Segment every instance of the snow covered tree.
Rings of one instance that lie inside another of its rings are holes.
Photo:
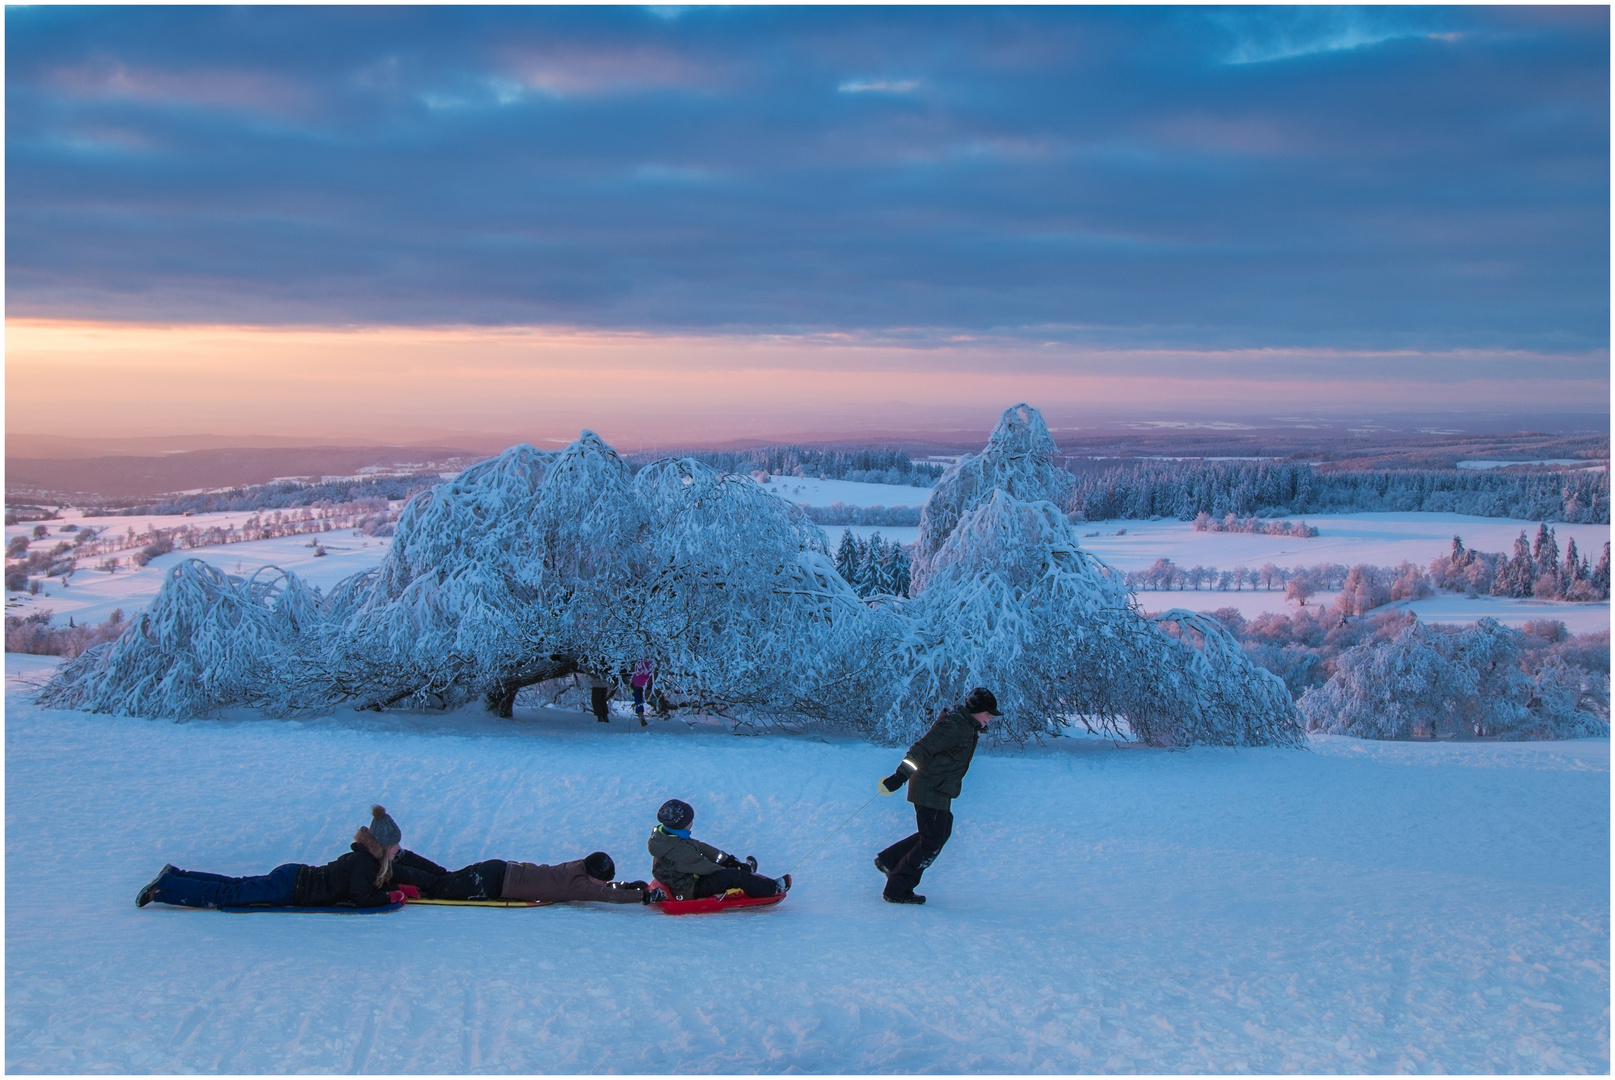
[[[196,559],[188,559],[169,570],[151,608],[114,641],[95,647],[62,665],[37,700],[46,707],[150,717],[199,719],[235,705],[278,711],[277,677],[286,667],[300,663],[301,647],[320,621],[319,597],[292,574],[268,567],[247,578],[228,575]]]
[[[801,510],[742,475],[722,474],[691,459],[660,459],[635,472],[591,431],[557,456],[518,446],[414,497],[400,515],[393,545],[377,568],[342,580],[324,596],[276,570],[239,580],[190,560],[173,570],[147,616],[116,639],[63,666],[42,696],[47,705],[187,718],[241,705],[280,715],[350,706],[450,708],[479,698],[506,716],[520,687],[578,669],[609,677],[653,659],[660,688],[684,705],[769,722],[808,723],[895,740],[912,737],[942,707],[978,683],[992,685],[1013,712],[1006,733],[1014,739],[1078,722],[1157,745],[1294,743],[1300,731],[1284,684],[1249,664],[1219,624],[1181,611],[1145,620],[1119,576],[1082,551],[1057,501],[1019,499],[1012,490],[1065,492],[1041,418],[1024,406],[1008,411],[983,455],[953,475],[948,501],[960,512],[931,557],[932,586],[907,600],[908,556],[900,545],[843,537],[842,554],[863,559],[867,600],[839,573],[822,532]]]
[[[1532,595],[1536,576],[1530,541],[1523,529],[1515,543],[1512,558],[1501,558],[1494,576],[1492,594],[1516,598],[1526,598]]]
[[[794,505],[774,497],[748,478],[721,474],[691,459],[666,459],[643,468],[633,483],[649,516],[645,577],[624,601],[638,636],[624,661],[636,654],[655,658],[661,683],[685,699],[717,709],[743,708],[759,718],[831,719],[865,681],[854,673],[870,664],[863,606],[831,562],[822,532]]]
[[[1597,714],[1600,701],[1607,710],[1607,684],[1593,685],[1588,673],[1574,673],[1555,657],[1529,671],[1523,663],[1525,636],[1485,617],[1475,625],[1450,634],[1433,631],[1415,621],[1390,642],[1363,644],[1340,655],[1330,681],[1303,694],[1299,706],[1310,730],[1381,739],[1450,736],[1493,736],[1511,740],[1608,736],[1608,723]]]
[[[498,711],[508,709],[511,682],[535,681],[548,671],[553,612],[540,602],[542,532],[529,522],[554,457],[521,444],[413,497],[401,514],[392,546],[376,571],[339,583],[329,600],[329,636],[322,663],[309,673],[292,697],[310,708],[356,700],[360,705],[383,706],[407,700],[416,704],[454,705],[479,694],[491,695]],[[587,433],[569,452],[576,459],[580,443],[593,449],[599,442]]]
[[[890,544],[886,566],[886,577],[882,591],[890,595],[902,598],[908,597],[910,592],[911,563],[906,550],[901,543]]]
[[[1324,686],[1312,688],[1297,703],[1309,730],[1374,739],[1402,739],[1454,734],[1464,722],[1459,706],[1475,696],[1475,672],[1467,665],[1450,662],[1436,636],[1421,623],[1413,622],[1387,644],[1357,646],[1337,658],[1335,674]]]
[[[912,603],[913,627],[905,648],[894,704],[881,720],[880,733],[897,742],[922,732],[937,708],[958,700],[975,684],[992,687],[1005,713],[1001,736],[1020,740],[1074,722],[1157,745],[1297,743],[1301,732],[1288,692],[1277,678],[1247,663],[1238,644],[1215,621],[1177,611],[1152,622],[1139,614],[1120,575],[1078,548],[1077,536],[1062,512],[1049,501],[1024,502],[999,489],[963,516],[933,559],[930,581]]]
[[[835,557],[836,568],[839,574],[850,584],[855,582],[859,563],[861,558],[861,549],[858,541],[848,529],[844,529]]]
[[[1540,523],[1538,531],[1532,547],[1532,558],[1536,577],[1556,570],[1559,556],[1555,530],[1551,530],[1545,523]]]
[[[911,591],[922,591],[931,573],[932,562],[959,521],[970,511],[1000,491],[1026,502],[1045,500],[1064,508],[1076,483],[1072,475],[1055,463],[1057,447],[1037,409],[1023,403],[1004,410],[981,455],[965,455],[943,473],[921,513],[920,530],[913,561]]]

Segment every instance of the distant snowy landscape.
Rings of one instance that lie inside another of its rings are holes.
[[[953,839],[924,878],[925,908],[883,905],[871,854],[913,826],[902,800],[878,800],[814,853],[895,764],[895,751],[852,739],[736,738],[717,725],[597,723],[576,713],[524,709],[501,721],[482,710],[179,724],[37,709],[30,699],[55,662],[7,655],[6,1066],[9,1072],[1299,1072],[1607,1072],[1609,1068],[1609,743],[1377,743],[1314,735],[1306,748],[1152,750],[1081,737],[980,754],[967,779]],[[416,907],[383,916],[234,915],[132,904],[134,893],[164,863],[225,873],[260,873],[283,861],[326,861],[342,851],[373,799],[391,808],[410,848],[452,866],[490,857],[559,861],[606,848],[626,877],[648,873],[644,843],[660,801],[676,795],[697,806],[696,834],[781,872],[800,859],[793,894],[779,909],[674,919],[640,907],[577,905],[518,911]]]
[[[386,512],[387,536],[352,528],[174,549],[9,596],[8,611],[96,625],[120,610],[115,638],[69,661],[7,653],[7,1069],[18,1072],[1607,1072],[1609,1067],[1609,742],[1607,721],[1607,640],[1563,634],[1608,632],[1610,604],[1438,593],[1359,611],[1270,588],[1149,588],[1132,594],[1122,575],[1152,568],[1430,564],[1462,536],[1468,549],[1506,551],[1534,522],[1417,512],[1318,515],[1301,522],[1075,521],[1059,508],[1072,487],[1035,408],[1008,408],[983,453],[960,458],[932,489],[773,477],[767,488],[686,459],[630,467],[592,432],[554,456],[518,446]],[[390,807],[410,848],[451,867],[491,858],[558,862],[607,849],[625,879],[651,876],[644,845],[658,805],[675,796],[697,806],[696,834],[798,882],[781,907],[674,920],[653,909],[579,905],[530,910],[414,908],[361,918],[133,907],[134,892],[164,864],[236,875],[337,857],[373,801]],[[871,793],[940,703],[989,682],[1005,707],[957,801],[954,838],[925,877],[923,908],[883,904],[872,853],[913,829],[909,806]],[[799,506],[900,505],[929,499],[921,528],[883,532],[912,554],[914,590],[866,589],[875,560]],[[619,672],[649,653],[674,711],[642,728],[619,696],[610,727],[582,714],[578,676]],[[239,514],[129,521],[130,535],[245,536]],[[6,530],[37,543],[75,534],[73,512]],[[1600,551],[1608,526],[1556,523],[1557,542]],[[1240,615],[1191,613],[1234,608],[1266,629],[1240,643]],[[1294,612],[1284,639],[1256,616]],[[1469,630],[1426,630],[1437,611]]]
[[[1226,568],[1270,562],[1286,568],[1331,563],[1393,566],[1404,560],[1423,566],[1447,551],[1455,534],[1471,549],[1507,551],[1521,531],[1535,532],[1536,522],[1452,514],[1407,512],[1321,515],[1305,519],[1321,533],[1312,538],[1195,531],[1190,523],[1172,520],[1087,522],[1076,527],[1083,547],[1120,571],[1140,570],[1162,557],[1184,566],[1203,564]],[[118,607],[128,616],[148,604],[161,585],[163,571],[186,558],[199,558],[225,572],[243,576],[270,564],[295,572],[310,584],[328,589],[343,578],[379,564],[391,540],[336,532],[176,551],[156,558],[145,568],[126,567],[112,574],[81,568],[65,588],[51,580],[42,595],[8,594],[7,613],[22,615],[49,608],[57,621],[99,622]],[[1610,628],[1610,602],[1575,603],[1442,593],[1427,599],[1399,602],[1429,622],[1471,622],[1486,615],[1512,626],[1543,618],[1563,620],[1572,633],[1594,632]],[[812,505],[900,505],[902,497],[922,501],[930,490],[887,485],[775,478],[767,488],[787,499]],[[1177,606],[1198,610],[1235,607],[1248,617],[1296,608],[1283,591],[1246,588],[1238,591],[1193,590],[1142,594],[1146,608]],[[822,528],[832,549],[845,528],[862,539],[876,533],[888,540],[911,545],[918,537],[918,528],[828,525]],[[1582,550],[1595,552],[1610,538],[1609,526],[1555,523],[1561,545],[1573,537]],[[128,520],[138,528],[240,523],[247,513],[221,513],[182,518],[142,517]],[[69,509],[51,529],[83,522],[122,528],[125,519],[85,518]],[[29,533],[33,522],[5,527],[6,540]],[[1324,590],[1311,603],[1328,605],[1334,595]],[[314,556],[316,539],[327,554]]]

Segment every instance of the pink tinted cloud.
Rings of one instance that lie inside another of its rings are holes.
[[[152,104],[173,104],[196,108],[245,110],[281,114],[299,112],[312,104],[307,91],[290,80],[250,71],[217,69],[170,70],[133,66],[114,59],[106,58],[78,65],[56,68],[47,75],[47,84],[66,96],[82,98],[127,98]]]
[[[624,48],[591,48],[575,46],[552,50],[514,47],[504,50],[500,64],[503,76],[529,89],[556,96],[595,96],[649,89],[706,89],[722,81],[716,72],[672,51],[648,46]]]

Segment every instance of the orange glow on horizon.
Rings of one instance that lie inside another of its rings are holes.
[[[11,432],[114,436],[232,433],[316,438],[343,436],[415,443],[464,433],[507,434],[554,442],[591,427],[607,438],[634,442],[783,437],[800,432],[877,434],[886,420],[905,433],[922,429],[928,418],[986,428],[1007,405],[1028,400],[1049,415],[1097,410],[1240,409],[1244,411],[1387,403],[1383,385],[1340,377],[1354,355],[1323,350],[1173,351],[1040,346],[1009,338],[931,346],[867,341],[845,335],[809,337],[656,335],[557,328],[403,327],[336,328],[169,325],[10,319],[6,323],[6,424]],[[1565,368],[1525,382],[1399,380],[1398,397],[1428,393],[1431,402],[1504,401],[1515,407],[1560,407],[1585,397],[1588,379],[1575,377],[1576,357]]]

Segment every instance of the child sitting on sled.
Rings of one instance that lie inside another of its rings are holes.
[[[791,888],[791,877],[788,873],[777,880],[756,874],[756,860],[749,855],[744,862],[709,845],[691,838],[690,829],[694,816],[694,809],[682,800],[672,799],[663,804],[657,813],[658,823],[646,846],[653,857],[653,875],[675,900],[689,900],[722,895],[730,889],[739,887],[748,897],[759,898],[783,894]]]

